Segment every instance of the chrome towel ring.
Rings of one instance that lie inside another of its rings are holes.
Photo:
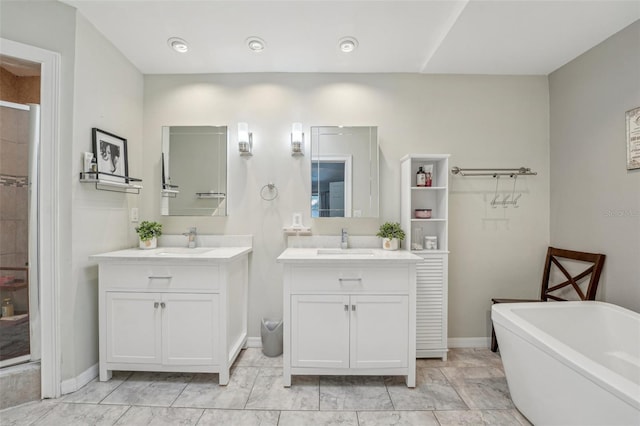
[[[278,196],[278,190],[274,183],[268,183],[261,188],[260,195],[263,200],[267,201],[271,201],[277,198]]]

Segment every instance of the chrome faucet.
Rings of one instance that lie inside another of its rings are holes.
[[[188,237],[188,248],[195,248],[196,246],[196,241],[197,231],[196,227],[189,227],[189,232],[181,234]]]
[[[348,247],[348,233],[346,228],[342,228],[341,233],[341,242],[340,247],[341,245],[341,249],[347,249]]]

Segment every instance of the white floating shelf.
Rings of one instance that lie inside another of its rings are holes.
[[[121,177],[128,182],[119,182],[106,178],[102,178],[98,177],[103,173],[89,172],[85,173],[80,173],[80,183],[90,183],[94,184],[96,189],[117,192],[131,193],[138,194],[143,187],[141,184],[137,184],[131,183],[131,181],[142,182],[141,179],[126,177]]]
[[[196,197],[200,199],[224,199],[226,198],[226,194],[222,193],[196,193]]]
[[[284,227],[283,230],[286,235],[310,235],[312,234],[311,229],[310,227]]]
[[[162,189],[161,193],[163,197],[168,198],[176,198],[180,191],[176,189]]]

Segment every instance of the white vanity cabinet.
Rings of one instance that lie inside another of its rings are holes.
[[[175,365],[217,365],[219,361],[219,321],[217,317],[219,310],[219,294],[178,293],[158,293],[109,291],[105,293],[106,331],[106,359],[108,363],[127,363]]]
[[[215,249],[210,255],[202,254],[194,256],[154,256],[154,250],[144,251],[134,249],[91,256],[99,262],[99,329],[100,381],[110,380],[112,370],[138,371],[193,372],[219,373],[219,383],[224,386],[229,380],[229,368],[246,342],[247,324],[248,255],[250,247]],[[155,249],[160,254],[162,249]]]
[[[405,375],[409,387],[415,387],[415,263],[421,259],[407,252],[386,252],[374,248],[371,255],[317,255],[317,249],[287,249],[278,259],[284,266],[284,385],[291,386],[291,375]]]
[[[329,368],[352,368],[356,369],[377,368],[407,368],[408,364],[409,315],[408,296],[378,295],[314,295],[296,294],[291,297],[291,367]]]

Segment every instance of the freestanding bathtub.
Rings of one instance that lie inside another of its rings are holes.
[[[608,303],[593,301],[578,302],[555,302],[498,304],[492,305],[492,318],[512,399],[517,408],[535,425],[640,425],[640,314]]]

